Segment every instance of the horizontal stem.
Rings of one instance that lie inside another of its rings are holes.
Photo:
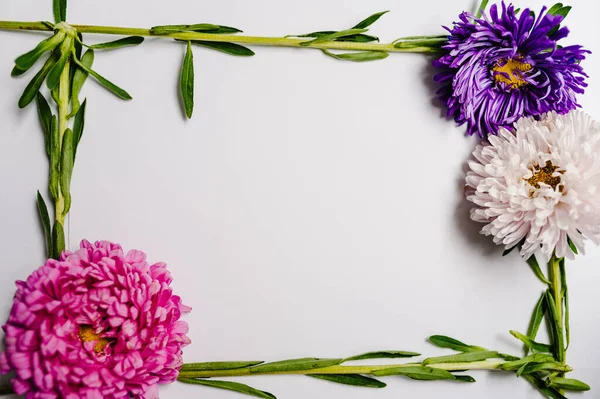
[[[381,365],[374,366],[370,365],[360,366],[333,366],[315,369],[293,371],[275,372],[252,372],[250,368],[245,368],[229,370],[189,371],[182,371],[179,376],[187,378],[237,377],[255,375],[279,375],[283,374],[292,375],[325,374],[358,374],[369,375],[376,371],[391,368],[402,368],[420,366],[422,363],[407,363],[409,364]],[[481,361],[483,362],[461,363],[448,363],[427,365],[428,367],[450,371],[471,370],[495,370],[500,368],[504,361]]]
[[[149,36],[163,38],[185,40],[199,40],[217,42],[224,42],[262,46],[292,47],[355,51],[373,51],[415,53],[429,53],[434,50],[430,47],[397,48],[392,44],[333,41],[318,42],[313,44],[305,45],[300,45],[313,39],[312,38],[266,37],[188,32],[171,33],[164,35],[154,35],[150,29],[140,28],[130,28],[106,26],[82,25],[70,25],[79,32],[85,33],[130,36]],[[40,22],[30,22],[0,21],[0,30],[53,31],[50,27]]]

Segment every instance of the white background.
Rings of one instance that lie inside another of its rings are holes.
[[[278,360],[305,356],[342,357],[377,349],[404,349],[431,355],[447,354],[426,343],[426,336],[442,333],[483,346],[520,354],[520,347],[508,334],[508,329],[526,330],[531,311],[543,288],[517,254],[501,258],[502,250],[477,233],[480,227],[468,219],[469,206],[463,198],[465,164],[478,139],[464,136],[464,129],[440,117],[442,110],[433,95],[431,60],[421,55],[394,55],[377,63],[357,64],[334,61],[313,50],[255,48],[257,56],[247,59],[196,48],[196,112],[192,121],[184,120],[178,98],[178,78],[185,46],[161,40],[148,40],[143,46],[98,54],[94,68],[128,90],[135,100],[123,103],[91,81],[82,93],[89,99],[86,127],[73,178],[73,204],[68,245],[75,249],[80,239],[108,239],[147,252],[151,261],[166,261],[174,273],[176,290],[195,311],[187,317],[193,344],[185,349],[186,362],[221,360]],[[183,0],[77,0],[69,4],[69,19],[72,23],[146,27],[159,24],[208,22],[235,26],[255,35],[281,35],[325,29],[346,29],[377,10],[392,10],[372,30],[388,42],[400,36],[443,33],[440,26],[452,22],[460,11],[475,9],[473,0],[379,1]],[[0,32],[0,266],[0,319],[7,317],[16,279],[23,279],[43,262],[43,247],[34,200],[36,189],[46,192],[47,168],[35,106],[19,111],[15,105],[28,80],[9,77],[15,57],[35,46],[42,34]],[[422,383],[389,377],[386,390],[347,387],[301,377],[259,377],[239,380],[275,394],[281,399],[320,398],[366,399],[371,398],[540,398],[525,381],[498,373],[476,372],[477,384]],[[568,265],[573,329],[568,359],[578,377],[596,385],[600,379],[599,356],[600,250],[589,245],[587,255]],[[595,53],[583,64],[592,77],[580,104],[600,119],[600,54],[599,2],[576,0],[568,22],[573,34],[566,41],[584,44]],[[1,0],[0,20],[51,20],[50,0]],[[237,394],[176,383],[161,390],[162,398],[238,398]],[[541,9],[543,0],[517,4]],[[105,39],[87,36],[89,42]],[[597,397],[598,389],[585,397]]]

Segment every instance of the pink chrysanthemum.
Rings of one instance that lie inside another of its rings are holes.
[[[189,344],[187,323],[179,320],[182,313],[190,311],[170,289],[172,279],[164,263],[149,265],[143,252],[132,250],[125,255],[119,244],[82,241],[80,249],[73,253],[65,250],[59,261],[49,260],[25,281],[17,281],[17,291],[8,321],[4,327],[6,351],[0,355],[0,370],[3,374],[15,369],[17,375],[12,381],[14,392],[29,399],[130,399],[153,399],[158,397],[158,384],[174,382],[182,365],[182,347]]]

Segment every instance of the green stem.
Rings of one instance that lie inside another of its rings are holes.
[[[70,61],[67,61],[64,69],[61,74],[59,84],[58,118],[59,128],[59,148],[57,156],[61,157],[62,151],[62,145],[64,133],[69,128],[69,112],[70,90],[71,83],[70,78]],[[65,199],[59,184],[58,197],[55,202],[55,220],[61,224],[64,228],[65,210]]]
[[[549,274],[551,285],[552,298],[556,309],[556,320],[558,339],[560,344],[558,346],[555,350],[556,351],[555,356],[557,360],[563,364],[566,364],[566,354],[564,342],[565,342],[564,337],[563,300],[562,285],[562,276],[560,264],[561,260],[554,255],[553,255],[549,262]]]
[[[244,368],[229,370],[189,371],[182,371],[178,376],[184,378],[202,378],[225,377],[235,377],[255,375],[297,375],[320,374],[356,374],[369,375],[376,371],[391,368],[402,368],[420,366],[422,363],[407,363],[409,364],[386,365],[379,365],[375,366],[371,365],[357,366],[333,366],[315,369],[275,372],[253,372],[251,368]],[[505,361],[481,361],[483,362],[461,363],[450,363],[434,364],[428,365],[428,367],[450,371],[471,370],[498,370]]]
[[[233,43],[262,46],[269,46],[326,49],[333,50],[399,52],[408,53],[429,53],[433,51],[431,47],[426,46],[405,48],[397,47],[393,44],[373,43],[364,43],[333,41],[320,42],[304,46],[300,44],[311,40],[311,38],[265,37],[187,32],[183,32],[160,35],[152,34],[151,29],[85,25],[70,25],[81,33],[103,34],[127,36],[149,36],[161,38],[185,40],[196,40]],[[52,28],[40,22],[30,22],[0,21],[0,30],[15,30],[52,31]]]

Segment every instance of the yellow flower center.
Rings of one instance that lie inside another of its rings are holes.
[[[86,343],[87,342],[97,342],[94,348],[94,352],[98,354],[104,351],[105,347],[112,341],[107,338],[103,338],[100,334],[96,334],[92,326],[88,325],[80,325],[78,335],[82,342]]]
[[[550,186],[555,190],[561,182],[561,176],[554,176],[554,174],[559,167],[553,165],[551,161],[547,161],[544,167],[537,166],[533,171],[534,172],[532,177],[528,179],[525,179],[531,186],[540,189],[540,183],[544,183]],[[559,187],[559,191],[562,192],[563,191],[563,187]]]
[[[527,72],[534,68],[530,64],[523,62],[518,59],[512,59],[503,59],[497,62],[495,66],[492,67],[492,75],[496,82],[508,85],[512,89],[517,89],[528,85],[529,84],[524,78],[523,72]]]

